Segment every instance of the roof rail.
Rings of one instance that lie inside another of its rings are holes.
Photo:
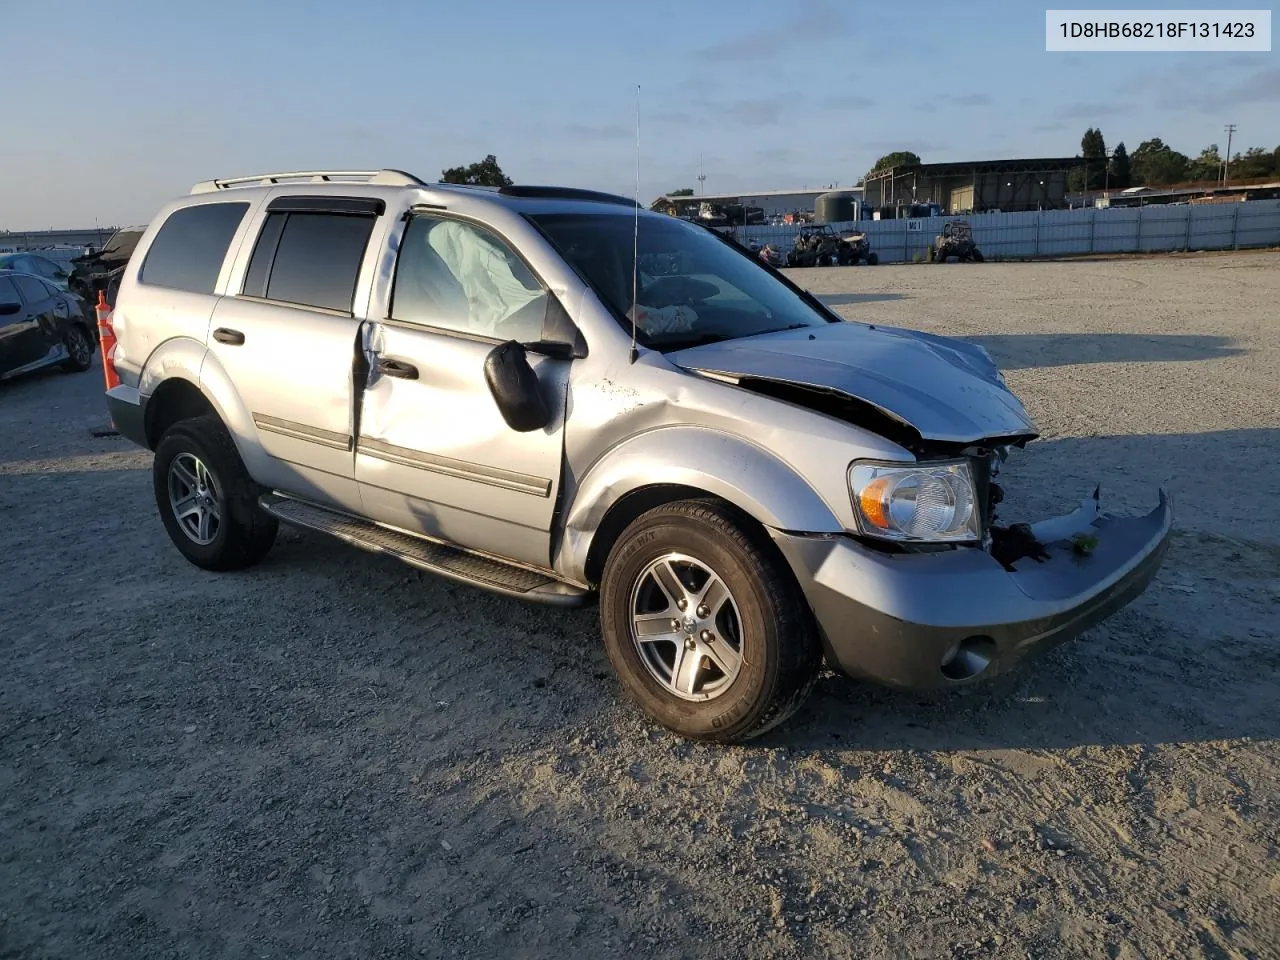
[[[426,186],[424,182],[411,174],[399,170],[384,169],[376,171],[305,171],[272,173],[241,177],[210,180],[197,183],[191,189],[190,194],[208,193],[238,187],[270,185],[285,181],[299,181],[317,183],[342,181],[351,182],[363,182],[375,185],[404,186]]]

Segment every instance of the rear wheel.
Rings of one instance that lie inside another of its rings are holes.
[[[866,259],[866,263],[871,266],[874,266],[878,264],[878,253],[872,252],[867,255]]]
[[[688,500],[660,506],[641,516],[623,532],[610,554],[603,573],[600,608],[606,651],[626,690],[648,716],[669,729],[686,737],[724,742],[742,741],[763,733],[792,715],[809,694],[821,664],[821,649],[807,604],[783,562],[744,530],[724,503],[713,500]]]
[[[971,255],[974,262],[982,263],[984,258],[981,252],[975,247]]]
[[[153,484],[157,504],[164,526],[175,546],[192,563],[207,570],[222,571],[246,568],[260,561],[272,547],[278,528],[277,521],[259,508],[257,500],[262,491],[247,472],[228,430],[214,414],[176,422],[164,435],[156,449],[153,465]]]
[[[65,336],[63,341],[69,356],[62,364],[63,369],[69,372],[83,372],[91,367],[94,350],[93,342],[85,328],[74,322]]]

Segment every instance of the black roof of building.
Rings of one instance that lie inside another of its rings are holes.
[[[995,172],[1004,173],[1072,170],[1085,162],[1079,157],[1062,158],[1033,158],[901,165],[868,173],[864,179],[868,181],[900,176],[912,173],[940,176]]]

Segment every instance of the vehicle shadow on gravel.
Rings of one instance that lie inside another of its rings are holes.
[[[876,302],[882,302],[902,300],[908,298],[904,293],[882,292],[876,293],[851,293],[819,294],[815,295],[821,302],[830,307]]]
[[[1029,333],[971,336],[960,338],[988,350],[1001,368],[1007,370],[1043,368],[1095,363],[1187,362],[1219,359],[1247,353],[1230,338],[1204,335],[1106,333]]]

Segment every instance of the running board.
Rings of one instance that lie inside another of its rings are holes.
[[[559,606],[582,606],[590,594],[581,588],[556,580],[544,574],[468,552],[460,548],[381,526],[372,522],[302,501],[274,495],[265,495],[258,502],[262,509],[285,523],[329,534],[367,551],[386,554],[423,570],[494,592],[530,601]]]

